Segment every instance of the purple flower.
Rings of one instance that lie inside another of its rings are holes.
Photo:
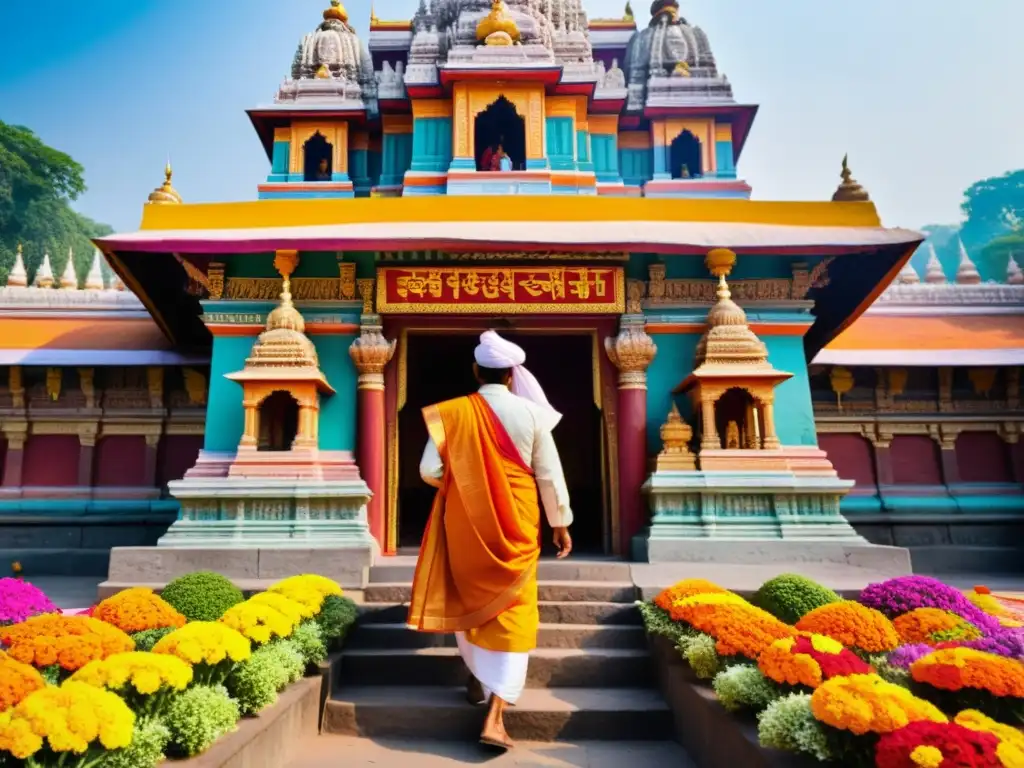
[[[1019,631],[1002,631],[991,636],[969,641],[962,641],[942,644],[938,647],[964,647],[1014,659],[1024,660],[1024,638]]]
[[[60,613],[60,609],[52,603],[42,591],[30,583],[12,578],[1,578],[0,583],[0,625],[5,625],[19,623],[33,616],[52,613]]]
[[[892,666],[904,669],[909,669],[912,664],[920,658],[934,651],[935,649],[925,644],[910,644],[901,646],[889,654],[887,661]]]
[[[960,591],[933,578],[913,575],[900,577],[869,585],[860,593],[860,602],[883,613],[891,619],[918,608],[931,607],[949,611],[968,621],[987,635],[1000,634],[1002,629],[997,619],[983,612],[968,600]]]

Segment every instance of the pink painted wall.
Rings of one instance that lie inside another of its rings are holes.
[[[158,484],[163,487],[169,481],[181,479],[187,471],[195,465],[199,452],[203,445],[203,436],[189,435],[167,435],[162,438],[159,448],[158,467]]]
[[[931,437],[920,435],[899,435],[894,437],[891,446],[891,460],[894,484],[943,485],[938,444]]]
[[[956,458],[961,482],[992,483],[1013,482],[1013,478],[1008,447],[1003,439],[995,432],[965,432],[958,436],[955,445]]]
[[[52,486],[76,486],[78,482],[78,464],[80,448],[78,435],[30,435],[26,442],[23,469],[23,485],[43,487]]]
[[[825,451],[841,479],[856,481],[856,490],[863,490],[877,485],[872,446],[868,440],[860,435],[846,434],[818,434],[819,447]]]
[[[97,442],[93,465],[93,485],[99,487],[122,486],[120,487],[143,487],[147,485],[145,475],[147,446],[143,435],[113,435],[102,438]]]
[[[6,465],[7,443],[6,439],[0,434],[0,484],[2,484]]]

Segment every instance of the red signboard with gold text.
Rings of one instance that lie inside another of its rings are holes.
[[[417,268],[384,267],[377,270],[377,312],[385,314],[461,313],[466,314],[622,314],[625,308],[624,272],[620,267],[439,267]]]

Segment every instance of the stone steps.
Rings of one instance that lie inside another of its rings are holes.
[[[555,624],[571,624],[625,626],[642,626],[642,621],[639,613],[631,602],[589,602],[567,601],[547,601],[539,603],[540,623]],[[360,600],[360,622],[362,626],[377,624],[404,624],[407,618],[408,608],[407,603],[368,603]]]
[[[570,602],[631,603],[638,599],[638,591],[632,582],[594,581],[568,580],[570,581],[539,581],[538,586],[538,600],[542,602]],[[395,583],[369,583],[363,591],[363,602],[368,603],[408,603],[411,597],[411,583],[393,582]]]
[[[653,687],[655,682],[652,661],[647,649],[616,649],[542,648],[531,652],[526,683],[528,688],[614,688]],[[343,685],[363,686],[454,687],[465,685],[468,673],[456,647],[428,647],[424,648],[386,648],[345,650],[341,662],[340,679]]]
[[[645,649],[647,645],[643,626],[619,625],[601,625],[541,623],[538,634],[538,648],[586,649],[591,648],[620,649]],[[411,631],[403,624],[382,624],[364,624],[356,628],[348,640],[347,648],[351,650],[374,649],[399,649],[456,647],[455,637],[451,634],[430,634]]]
[[[612,560],[579,560],[570,558],[566,560],[542,559],[538,564],[537,579],[542,582],[547,581],[561,582],[575,581],[632,583],[632,566],[628,563]],[[401,556],[387,559],[385,563],[372,566],[369,571],[369,583],[374,584],[412,583],[415,571],[415,557]]]
[[[526,690],[516,706],[506,711],[506,726],[512,739],[545,742],[581,740],[663,741],[672,733],[671,713],[657,691],[645,689],[548,688]],[[394,687],[374,685],[366,687],[344,687],[328,702],[323,721],[323,733],[375,738],[429,739],[433,741],[477,740],[485,710],[466,703],[464,687]]]

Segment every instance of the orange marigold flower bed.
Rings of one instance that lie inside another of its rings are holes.
[[[186,618],[150,589],[140,587],[125,590],[99,603],[92,612],[93,617],[110,624],[129,634],[150,630],[172,627],[177,628],[184,626]]]
[[[727,590],[709,581],[702,579],[685,579],[659,593],[654,599],[654,603],[660,608],[667,611],[671,610],[673,603],[698,594],[706,594],[727,593]]]
[[[674,603],[671,613],[674,620],[685,622],[716,639],[716,651],[723,656],[741,655],[755,661],[773,642],[798,634],[794,628],[780,621],[770,614],[733,595],[699,595]]]
[[[40,674],[35,668],[14,659],[4,653],[0,652],[0,713],[15,706],[30,694],[44,687],[46,683]]]
[[[957,691],[967,688],[986,691],[997,697],[1024,698],[1024,662],[964,647],[955,647],[937,650],[915,661],[910,668],[912,678],[917,682],[927,684],[942,690]]]
[[[900,645],[900,638],[891,621],[881,612],[852,601],[843,601],[822,606],[810,612],[800,619],[795,626],[800,631],[824,635],[833,638],[848,648],[855,648],[871,653],[880,653],[893,650]]]
[[[888,682],[874,674],[857,674],[836,677],[821,684],[812,695],[811,708],[815,718],[824,724],[859,735],[870,733],[882,734],[893,732],[913,722],[926,721],[946,723],[947,719],[939,709],[929,702],[915,696],[905,688]]]
[[[867,674],[873,671],[871,667],[834,639],[821,635],[802,635],[795,638],[787,638],[774,642],[758,658],[758,667],[764,676],[780,684],[801,685],[816,689],[825,680],[838,676],[854,674]]]
[[[978,629],[957,615],[938,608],[925,607],[915,609],[896,618],[893,624],[903,644],[919,644],[936,645],[941,642],[979,639],[982,635]]]
[[[128,635],[118,628],[92,617],[80,616],[41,615],[11,626],[0,628],[0,642],[7,646],[10,657],[18,661],[41,668],[58,664],[67,671],[75,671],[91,661],[106,658],[113,654],[134,650],[134,642]]]

